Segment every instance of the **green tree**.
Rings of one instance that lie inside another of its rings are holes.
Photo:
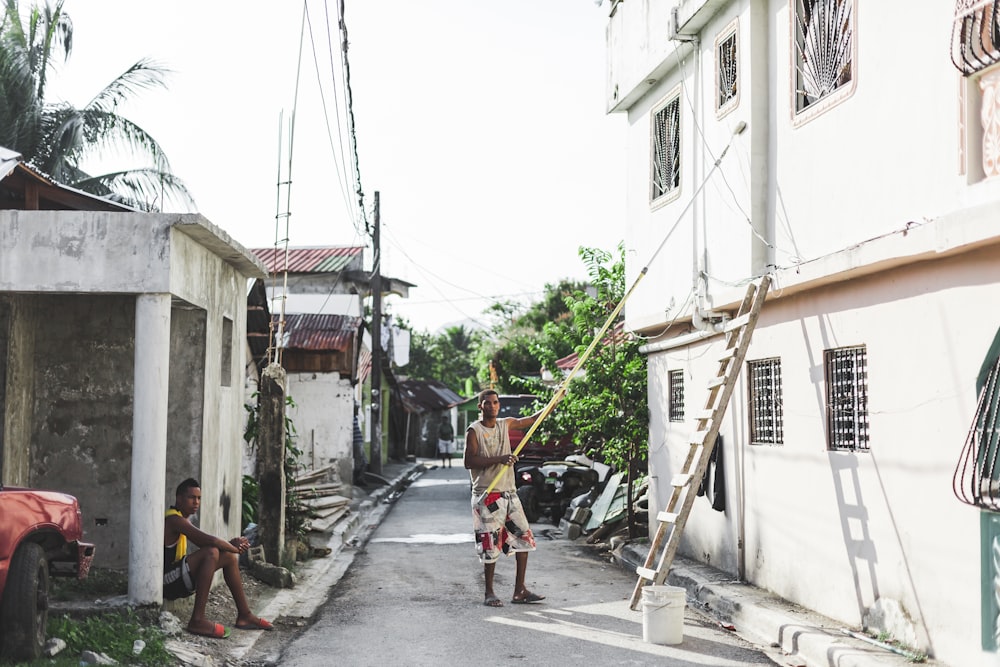
[[[60,183],[143,210],[163,210],[165,198],[193,208],[193,200],[184,183],[173,174],[165,152],[148,132],[118,113],[119,105],[143,90],[164,86],[167,70],[151,60],[141,59],[99,91],[85,106],[78,108],[67,102],[52,102],[46,98],[49,77],[60,59],[65,62],[72,53],[73,24],[63,7],[65,0],[31,4],[26,14],[21,13],[19,0],[5,0],[4,13],[0,26],[0,145],[19,152],[29,164]],[[82,168],[87,161],[117,154],[124,150],[148,162],[145,166],[92,175]]]
[[[576,443],[593,450],[606,462],[613,464],[620,470],[640,471],[647,456],[649,413],[648,407],[646,357],[639,352],[640,341],[624,332],[624,318],[619,314],[568,388],[567,396],[542,427],[550,435],[571,435]],[[565,299],[573,320],[549,322],[533,346],[534,352],[546,368],[554,369],[566,346],[582,355],[625,294],[624,248],[619,244],[617,258],[607,251],[581,247],[580,255],[588,270],[592,292],[579,290]]]
[[[476,373],[474,362],[476,350],[482,338],[481,332],[472,331],[461,325],[449,327],[439,334],[433,335],[427,332],[414,332],[406,321],[397,319],[397,325],[411,330],[410,362],[403,371],[411,378],[422,380],[437,380],[458,393],[463,394],[467,380],[474,380]]]

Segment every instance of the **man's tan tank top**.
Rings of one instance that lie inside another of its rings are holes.
[[[477,437],[480,448],[480,452],[483,456],[492,457],[511,453],[508,429],[508,422],[511,418],[498,418],[496,426],[492,428],[484,427],[481,421],[474,422],[468,427]],[[513,466],[498,464],[482,469],[469,468],[473,486],[473,495],[483,494],[499,473],[503,472],[492,491],[496,492],[515,491],[515,483]]]

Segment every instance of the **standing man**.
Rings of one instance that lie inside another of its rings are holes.
[[[236,628],[242,630],[272,630],[272,624],[254,615],[251,610],[243,587],[238,557],[250,548],[248,540],[241,536],[228,541],[203,532],[188,520],[200,509],[201,496],[200,483],[190,477],[177,486],[175,503],[166,513],[164,529],[164,598],[170,600],[195,595],[194,607],[187,629],[190,633],[220,639],[230,636],[230,629],[222,624],[208,620],[205,615],[208,598],[215,572],[221,569],[237,609]],[[190,555],[187,550],[188,540],[199,548]]]
[[[446,414],[442,418],[439,426],[438,435],[438,448],[442,461],[442,467],[452,467],[452,456],[455,451],[455,434],[450,420],[450,416]]]
[[[516,578],[512,603],[519,604],[540,602],[545,598],[530,591],[524,586],[528,552],[535,550],[535,540],[516,492],[513,467],[518,458],[512,454],[509,436],[509,428],[526,429],[541,416],[541,410],[530,416],[514,418],[498,418],[500,404],[497,392],[489,388],[480,394],[479,406],[482,417],[467,429],[464,465],[470,472],[472,483],[472,507],[477,550],[480,560],[484,565],[485,585],[485,605],[492,607],[504,606],[493,590],[495,565],[501,553],[514,553],[516,561]],[[479,503],[480,498],[499,474],[499,480],[489,494]]]

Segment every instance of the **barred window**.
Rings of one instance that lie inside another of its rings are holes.
[[[868,379],[866,347],[862,345],[828,350],[824,352],[827,405],[827,437],[830,450],[869,451]]]
[[[679,91],[667,100],[665,104],[653,110],[652,125],[652,153],[650,202],[654,202],[671,193],[678,191],[680,183],[680,97]]]
[[[802,112],[812,105],[840,90],[847,90],[847,84],[853,81],[854,73],[854,0],[793,0],[794,8],[793,32],[794,38],[794,87],[795,113]]]
[[[781,364],[780,358],[748,361],[750,424],[750,444],[767,444],[778,445],[783,444],[783,410]]]
[[[720,36],[716,41],[716,112],[719,117],[723,116],[737,106],[739,98],[739,70],[737,24],[735,20]]]
[[[993,0],[957,0],[952,33],[952,60],[956,67],[965,75],[973,74],[1000,62],[1000,4]]]
[[[674,422],[684,422],[684,379],[682,370],[674,370],[669,372],[668,376],[669,380],[669,405],[668,409],[669,421]]]

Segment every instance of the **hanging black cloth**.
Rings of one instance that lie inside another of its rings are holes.
[[[701,481],[697,492],[697,496],[707,496],[712,502],[712,509],[721,512],[725,511],[726,501],[725,475],[723,461],[723,436],[718,435],[709,460],[709,464],[704,476]],[[711,474],[713,478],[710,491],[709,478]]]

